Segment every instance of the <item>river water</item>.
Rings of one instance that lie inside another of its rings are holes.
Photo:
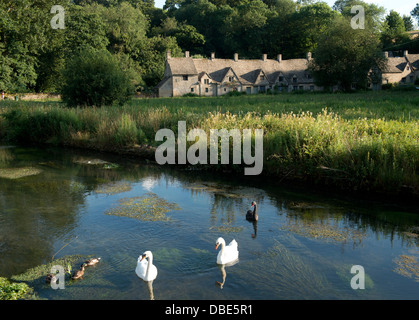
[[[254,185],[228,177],[221,179],[193,170],[174,170],[149,163],[107,155],[65,149],[8,147],[4,146],[0,148],[0,276],[11,278],[58,258],[77,255],[84,257],[72,262],[73,272],[88,257],[102,257],[99,264],[86,268],[83,280],[72,280],[66,277],[64,290],[54,290],[44,280],[44,274],[28,281],[41,299],[216,299],[419,299],[419,237],[411,230],[419,225],[419,215],[395,207],[389,208],[377,203],[342,200],[295,191],[282,187]],[[217,266],[215,245],[217,237],[223,237],[228,244],[233,238],[238,242],[239,261],[231,266]],[[138,256],[147,250],[151,251],[159,274],[154,281],[146,283],[135,274]],[[252,201],[257,201],[258,223],[247,222],[245,217]]]

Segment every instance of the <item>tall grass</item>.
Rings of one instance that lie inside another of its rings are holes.
[[[396,193],[403,190],[419,191],[419,93],[383,93],[290,95],[276,96],[257,95],[253,96],[205,98],[144,99],[133,100],[121,107],[83,108],[69,109],[58,103],[9,102],[0,104],[0,139],[24,143],[50,143],[107,150],[113,150],[145,144],[156,146],[160,143],[153,140],[158,129],[167,128],[177,132],[178,121],[187,121],[187,131],[193,128],[201,128],[208,133],[210,129],[259,128],[264,130],[264,174],[278,180],[288,179],[329,185],[343,189],[370,190]]]

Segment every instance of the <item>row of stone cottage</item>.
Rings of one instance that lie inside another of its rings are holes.
[[[233,91],[245,92],[249,94],[265,92],[269,89],[289,92],[299,90],[317,91],[324,89],[316,85],[308,70],[308,64],[312,57],[310,52],[304,59],[291,59],[283,60],[281,53],[274,59],[268,59],[266,54],[262,55],[261,59],[239,59],[238,54],[234,54],[233,59],[222,59],[216,58],[213,52],[210,58],[193,59],[187,50],[184,57],[172,57],[168,50],[163,80],[157,86],[159,97],[175,97],[190,93],[202,96],[218,96]],[[388,58],[388,66],[382,74],[382,84],[389,83],[413,83],[419,76],[419,54],[409,54],[405,51],[403,57],[392,57],[388,52],[384,53]]]

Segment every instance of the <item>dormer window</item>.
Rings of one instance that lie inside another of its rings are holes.
[[[262,81],[266,79],[265,78],[262,74],[260,77],[261,82]]]
[[[297,77],[294,76],[293,79],[293,83],[297,83]]]
[[[281,82],[285,79],[281,76],[279,76],[278,81]]]
[[[234,77],[229,77],[229,82],[232,82],[234,79]]]

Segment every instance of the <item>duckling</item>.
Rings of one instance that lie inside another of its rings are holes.
[[[101,258],[100,257],[98,258],[92,258],[86,261],[85,264],[88,266],[92,266],[100,262]]]
[[[75,272],[72,277],[73,280],[79,279],[83,279],[84,271],[86,264],[84,263],[81,265],[81,269]]]
[[[51,273],[47,274],[47,275],[45,279],[46,283],[55,283],[57,279],[56,278],[54,274]]]

